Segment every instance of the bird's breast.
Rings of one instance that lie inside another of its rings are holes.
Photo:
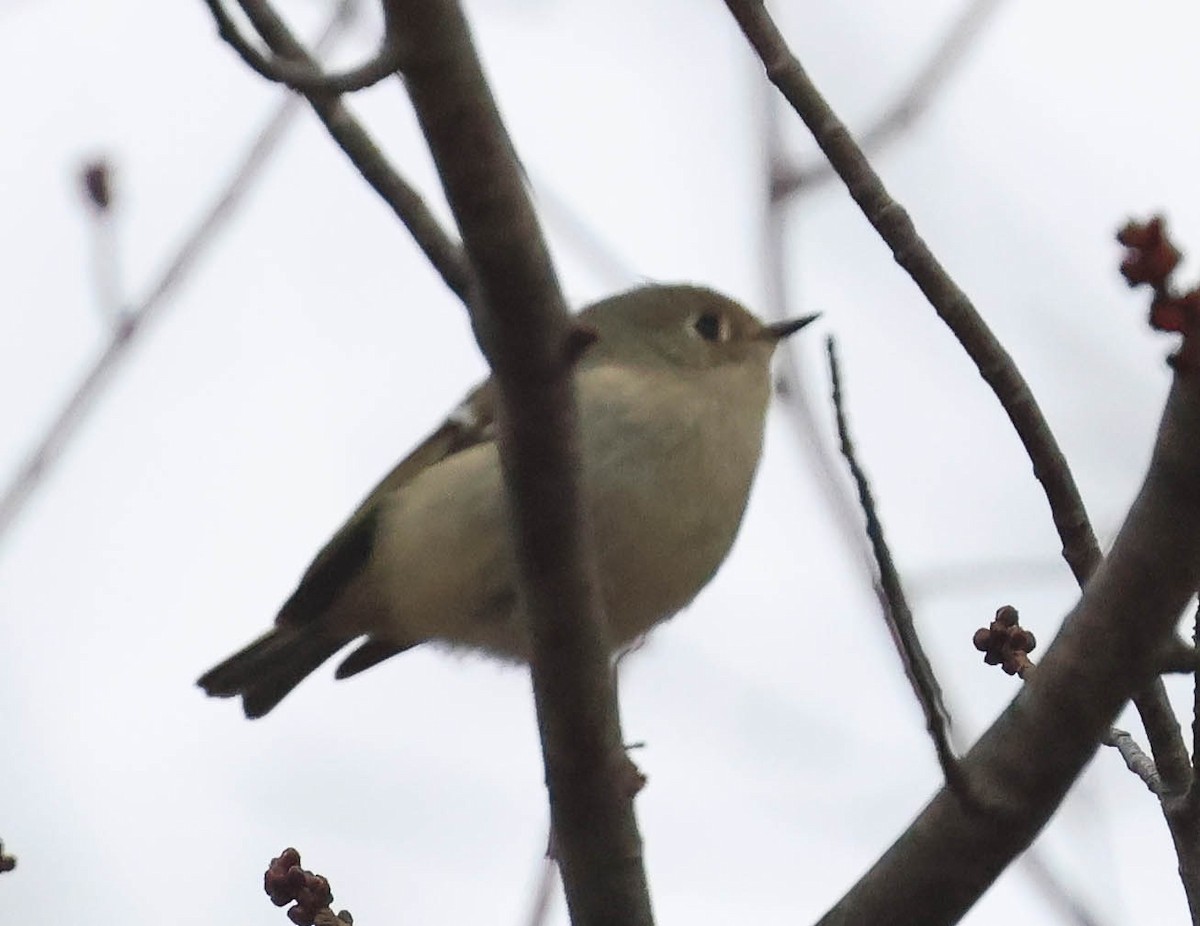
[[[765,382],[761,402],[739,402],[736,409],[722,388],[734,386],[713,375],[702,384],[621,369],[597,369],[579,376],[585,488],[594,530],[607,615],[615,645],[627,643],[688,604],[715,573],[731,547],[742,518],[761,451],[766,400]]]

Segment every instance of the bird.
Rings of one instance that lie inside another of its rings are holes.
[[[578,360],[575,372],[583,498],[593,534],[607,641],[615,653],[688,605],[715,574],[736,540],[761,454],[771,387],[770,362],[778,343],[815,320],[816,314],[767,325],[739,303],[705,286],[651,283],[612,296],[583,309],[576,318],[596,336]],[[265,633],[202,675],[197,683],[210,697],[240,697],[247,718],[263,717],[316,668],[353,642],[359,643],[337,666],[335,678],[348,678],[422,643],[479,651],[512,663],[529,662],[531,641],[517,586],[517,571],[497,443],[495,386],[490,379],[475,388],[445,421],[389,472],[317,554]]]

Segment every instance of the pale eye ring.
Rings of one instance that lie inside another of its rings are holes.
[[[692,326],[693,330],[701,339],[712,342],[724,341],[728,339],[729,333],[726,319],[719,312],[701,312],[694,320]]]

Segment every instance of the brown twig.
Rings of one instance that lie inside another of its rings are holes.
[[[367,182],[393,211],[446,284],[467,305],[473,298],[474,281],[472,269],[461,246],[442,227],[420,195],[391,165],[384,154],[337,96],[324,93],[311,93],[305,97],[330,134]],[[261,37],[277,56],[302,62],[314,68],[319,65],[266,0],[238,0],[240,6]]]
[[[949,740],[947,715],[939,683],[917,635],[915,625],[877,513],[867,478],[857,459],[844,409],[840,371],[834,337],[829,337],[826,342],[836,423],[841,449],[856,487],[861,508],[866,519],[866,533],[875,557],[886,608],[890,614],[889,623],[898,633],[896,644],[904,669],[924,714],[927,729],[934,744],[938,760],[948,786],[969,802],[971,798]]]
[[[242,34],[234,20],[225,9],[222,0],[205,0],[217,26],[219,35],[238,55],[247,66],[264,78],[285,85],[302,94],[339,94],[350,93],[367,88],[395,74],[399,67],[399,60],[395,51],[386,42],[375,56],[355,68],[336,74],[326,74],[311,61],[299,61],[277,56],[271,57],[263,54]]]
[[[299,99],[287,94],[248,148],[224,188],[187,236],[143,297],[119,315],[107,342],[0,496],[0,543],[59,458],[102,394],[108,382],[148,324],[156,320],[170,303],[170,299],[232,216],[282,140],[284,133],[300,110]],[[320,47],[327,47],[343,31],[358,0],[342,0],[317,42]],[[88,200],[95,206],[95,190],[87,185]]]
[[[500,401],[500,453],[510,505],[524,608],[530,619],[532,642],[531,668],[556,848],[573,923],[617,923],[646,926],[653,921],[631,796],[622,786],[623,751],[603,626],[594,556],[580,492],[578,439],[571,364],[567,358],[571,325],[514,152],[481,69],[460,5],[452,0],[385,0],[391,42],[400,50],[407,87],[479,283],[479,299],[470,303],[478,341],[493,370]]]
[[[4,852],[3,842],[0,840],[0,874],[14,870],[17,864],[17,859],[13,856],[9,855]]]
[[[970,0],[954,20],[932,53],[924,61],[910,82],[885,109],[868,128],[858,134],[859,145],[865,151],[875,153],[901,136],[928,110],[934,96],[947,82],[954,70],[962,62],[989,20],[1002,4],[1004,0]],[[836,178],[837,174],[827,161],[808,166],[794,165],[780,161],[772,179],[772,199],[781,201],[801,192],[807,192],[819,185]]]

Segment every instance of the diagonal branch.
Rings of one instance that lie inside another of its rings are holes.
[[[989,20],[1002,4],[1004,0],[969,0],[931,54],[925,60],[908,85],[872,124],[857,135],[860,148],[876,153],[906,131],[927,110],[935,93],[944,86],[952,72],[962,62]],[[777,202],[838,177],[827,160],[810,166],[778,164],[772,176],[772,199]]]
[[[384,0],[391,41],[401,50],[406,84],[480,286],[470,308],[477,338],[492,368],[500,399],[500,451],[518,560],[522,598],[532,631],[531,673],[545,765],[552,824],[572,921],[577,924],[616,923],[645,926],[653,923],[631,794],[621,774],[625,761],[606,645],[592,542],[582,503],[578,466],[579,450],[572,366],[572,327],[509,139],[484,76],[459,4],[453,0]]]
[[[878,570],[883,606],[889,613],[888,625],[896,630],[895,642],[907,676],[921,706],[944,778],[949,786],[965,800],[971,800],[967,786],[949,740],[948,716],[936,676],[920,642],[910,610],[877,513],[867,478],[857,459],[843,405],[840,368],[834,339],[830,336],[826,343],[836,424],[842,452],[852,476],[866,521],[866,531]]]
[[[324,93],[310,93],[305,97],[328,131],[364,178],[397,216],[449,288],[465,303],[470,303],[474,286],[473,273],[460,244],[444,230],[420,195],[391,165],[384,154],[337,96]],[[239,0],[240,6],[265,42],[277,56],[302,62],[314,68],[319,66],[266,0]]]
[[[271,57],[263,54],[240,31],[221,0],[205,0],[218,27],[218,34],[239,56],[245,64],[261,76],[274,82],[281,83],[300,93],[343,94],[365,89],[395,74],[400,66],[396,51],[386,43],[373,58],[350,70],[337,74],[326,74],[312,61],[297,61],[279,56]]]
[[[289,95],[283,100],[246,151],[223,190],[193,228],[145,295],[115,317],[110,337],[0,496],[0,542],[16,521],[30,499],[59,460],[101,395],[110,379],[148,325],[169,306],[171,297],[231,218],[247,192],[251,189],[300,109],[298,99]],[[316,44],[323,48],[341,34],[358,0],[342,0]]]

